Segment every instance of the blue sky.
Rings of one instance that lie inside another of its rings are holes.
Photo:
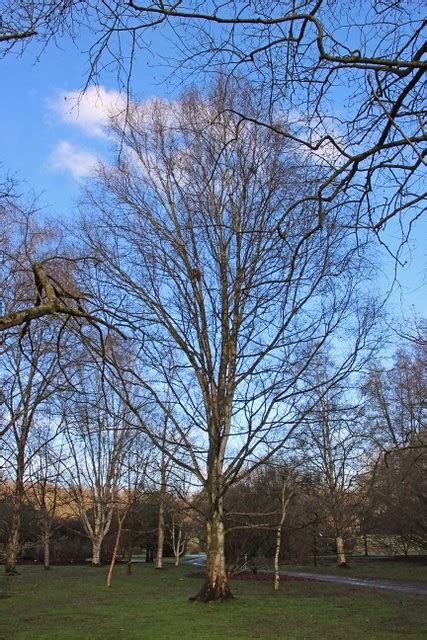
[[[66,218],[72,218],[81,185],[99,157],[108,160],[110,143],[103,130],[108,111],[116,106],[122,98],[116,90],[115,76],[103,78],[103,84],[98,91],[93,88],[78,103],[80,89],[86,80],[87,60],[71,41],[62,40],[60,49],[51,44],[38,60],[39,47],[34,43],[28,47],[23,57],[11,55],[0,61],[0,77],[3,94],[0,103],[0,132],[2,143],[2,172],[9,172],[21,181],[21,193],[34,192],[39,198],[39,203],[48,214]],[[427,222],[423,221],[415,228],[409,243],[406,258],[409,264],[397,274],[401,285],[395,287],[390,303],[392,312],[408,321],[416,314],[427,316],[426,248]],[[156,95],[173,96],[173,86],[160,81],[167,71],[156,65],[155,55],[145,51],[140,54],[139,63],[134,73],[134,93],[140,100]],[[378,265],[382,274],[374,285],[384,292],[393,277],[393,263],[378,249]]]

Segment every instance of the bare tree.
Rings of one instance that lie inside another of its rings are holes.
[[[286,241],[275,232],[290,199],[310,177],[282,136],[243,121],[231,112],[242,106],[256,115],[257,108],[250,89],[235,92],[232,102],[219,82],[206,97],[191,90],[173,105],[162,102],[132,107],[124,137],[120,134],[123,153],[116,167],[104,166],[99,177],[99,190],[88,194],[85,207],[93,209],[93,218],[86,218],[84,243],[98,258],[96,270],[88,273],[86,287],[99,281],[110,283],[104,305],[132,329],[134,339],[127,343],[132,365],[119,367],[114,375],[123,383],[122,397],[156,445],[163,449],[158,429],[141,414],[137,396],[127,396],[126,387],[140,387],[142,407],[150,403],[168,418],[169,430],[165,448],[171,459],[194,475],[206,491],[208,503],[207,529],[208,557],[206,584],[195,598],[202,601],[230,597],[224,557],[223,495],[253,465],[276,453],[310,408],[305,398],[312,384],[307,374],[314,357],[327,341],[346,336],[341,358],[329,382],[354,365],[357,351],[365,346],[366,332],[376,312],[373,304],[368,312],[356,282],[360,280],[361,254],[350,242],[346,222],[348,211],[337,208],[325,227],[312,235],[310,222],[318,215],[314,207],[307,206],[303,214],[288,213]],[[174,361],[174,375],[169,375],[171,353]],[[181,452],[179,458],[170,451],[175,447]]]
[[[274,590],[279,592],[280,586],[280,578],[279,563],[283,528],[286,516],[287,508],[292,496],[291,489],[290,491],[291,483],[290,474],[285,471],[282,475],[282,483],[280,499],[280,516],[276,531],[276,541],[274,559]]]
[[[325,519],[332,529],[336,545],[338,566],[346,568],[345,541],[353,536],[356,528],[357,513],[356,504],[356,480],[361,470],[361,461],[364,451],[364,431],[362,427],[362,415],[361,408],[355,395],[350,393],[350,380],[343,381],[325,393],[322,380],[330,378],[327,369],[330,365],[326,358],[319,362],[315,375],[319,383],[315,393],[319,395],[319,400],[307,419],[301,442],[305,446],[306,464],[319,484],[316,492],[319,497],[319,502],[323,507]]]
[[[66,492],[63,485],[63,473],[66,463],[64,459],[64,447],[55,443],[45,429],[31,442],[36,454],[31,456],[27,474],[28,478],[25,488],[25,494],[28,501],[37,511],[37,522],[40,533],[40,539],[43,549],[43,555],[44,569],[49,571],[51,559],[51,544],[56,530],[60,527],[62,523],[59,517],[68,502]]]
[[[73,395],[64,408],[65,436],[69,448],[72,464],[67,474],[69,490],[86,532],[92,542],[92,564],[97,567],[101,562],[101,545],[110,528],[114,511],[117,504],[121,477],[125,470],[125,459],[130,447],[132,427],[128,420],[128,410],[105,382],[96,368],[82,367],[80,373],[80,390]]]
[[[143,496],[146,488],[147,472],[151,455],[146,446],[147,443],[143,436],[137,439],[133,439],[131,451],[127,450],[125,464],[126,469],[122,475],[119,489],[116,494],[116,503],[115,508],[117,520],[117,530],[111,559],[107,577],[106,586],[111,589],[114,568],[118,558],[126,518],[130,511],[136,506]],[[130,573],[131,557],[128,560],[128,573]]]
[[[1,441],[3,461],[12,475],[14,486],[14,492],[11,521],[9,525],[9,539],[6,552],[6,573],[14,573],[20,549],[19,537],[21,507],[25,492],[25,478],[31,458],[37,454],[38,448],[29,452],[29,444],[35,428],[39,429],[50,420],[54,422],[53,434],[59,429],[60,422],[55,414],[53,399],[64,387],[64,378],[57,364],[55,344],[52,340],[55,327],[39,326],[36,331],[31,331],[20,337],[14,333],[7,336],[0,373],[2,386],[1,397],[5,417],[4,435]],[[50,432],[47,439],[54,438]]]
[[[425,441],[427,398],[427,338],[421,331],[417,340],[402,347],[395,354],[392,366],[387,368],[378,364],[372,367],[364,385],[363,390],[368,403],[367,417],[368,431],[378,450],[387,451],[395,449],[425,447]]]

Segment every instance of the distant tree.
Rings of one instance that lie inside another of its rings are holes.
[[[361,466],[365,445],[361,406],[357,397],[351,392],[349,380],[342,380],[332,389],[326,389],[322,381],[329,379],[328,368],[331,362],[325,357],[318,360],[314,375],[319,383],[315,392],[318,396],[318,400],[307,419],[300,444],[305,447],[306,462],[305,467],[319,483],[316,493],[323,508],[324,516],[332,529],[336,545],[338,566],[343,567],[347,566],[345,551],[345,539],[354,537],[357,527],[357,494],[356,490],[358,476],[364,468]]]
[[[366,432],[371,442],[371,471],[364,480],[369,526],[372,530],[400,539],[401,548],[408,551],[408,544],[425,548],[427,532],[425,517],[425,483],[427,440],[427,375],[427,341],[420,324],[418,332],[409,336],[409,340],[397,350],[391,366],[385,367],[378,363],[371,368],[363,388],[363,392],[367,401],[366,420]]]
[[[416,340],[399,349],[395,354],[392,366],[388,368],[376,365],[371,368],[363,387],[363,391],[368,402],[367,421],[367,431],[377,448],[386,451],[408,448],[425,447],[425,432],[427,425],[427,337],[421,333]]]
[[[61,517],[68,501],[66,492],[63,485],[63,474],[66,464],[63,447],[52,442],[44,429],[33,442],[32,447],[35,453],[31,456],[27,474],[28,478],[25,487],[25,493],[27,500],[36,510],[35,517],[43,550],[43,561],[45,570],[49,570],[51,562],[51,549],[52,541],[56,532],[63,524]]]
[[[65,435],[71,463],[66,475],[68,488],[77,512],[92,543],[92,564],[96,566],[100,565],[102,543],[110,528],[121,484],[121,479],[126,470],[126,457],[131,454],[132,441],[135,437],[134,426],[129,419],[129,410],[124,406],[119,397],[114,395],[109,386],[104,387],[105,381],[95,366],[81,366],[79,373],[79,385],[63,408]]]
[[[62,371],[58,366],[55,341],[55,326],[43,324],[23,335],[14,332],[7,334],[0,372],[2,409],[5,421],[4,434],[1,441],[3,464],[14,487],[12,515],[9,525],[9,539],[7,544],[5,569],[7,573],[15,573],[20,547],[20,518],[21,508],[25,495],[25,482],[31,461],[44,444],[39,440],[39,447],[34,447],[36,434],[46,433],[48,441],[53,439],[60,426],[60,421],[55,413],[55,396],[65,388],[65,379]],[[49,425],[50,420],[55,426]],[[47,430],[46,426],[53,427]]]

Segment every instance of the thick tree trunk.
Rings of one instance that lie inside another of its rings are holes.
[[[23,498],[23,459],[20,455],[18,463],[17,477],[15,491],[13,498],[11,520],[10,524],[8,541],[6,546],[5,559],[5,573],[8,575],[13,575],[17,574],[16,566],[20,550],[21,507]]]
[[[222,496],[215,497],[209,495],[211,504],[207,524],[207,559],[206,576],[204,584],[201,589],[191,600],[201,602],[218,601],[222,601],[233,598],[228,582],[228,578],[225,566],[224,537],[223,508],[223,501]]]
[[[101,564],[101,552],[102,538],[100,537],[94,537],[92,540],[92,558],[91,562],[92,566],[100,566]]]
[[[336,538],[337,556],[337,563],[339,567],[347,567],[347,563],[345,555],[344,544],[343,537],[338,535]]]
[[[20,505],[15,506],[15,505],[14,504],[9,538],[6,546],[5,561],[5,571],[6,575],[13,575],[17,574],[16,566],[20,548],[20,542],[19,538],[20,530]]]

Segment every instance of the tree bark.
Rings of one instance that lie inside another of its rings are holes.
[[[368,545],[367,534],[364,534],[364,553],[365,557],[367,557],[369,556]]]
[[[49,571],[50,567],[50,538],[49,534],[45,534],[43,537],[44,560],[44,569]]]
[[[185,546],[185,537],[182,541],[182,525],[179,525],[178,530],[178,537],[176,538],[175,522],[173,520],[172,529],[172,545],[175,558],[175,567],[179,567],[180,555],[184,552]]]
[[[338,535],[336,538],[337,556],[337,563],[339,567],[347,567],[347,563],[345,555],[344,544],[344,542],[342,536]]]
[[[205,582],[200,591],[193,597],[190,600],[199,602],[222,601],[233,598],[228,582],[228,578],[225,566],[224,535],[223,508],[223,499],[221,495],[209,495],[210,506],[209,515],[207,522],[207,562]]]
[[[124,518],[125,513],[124,515],[118,515],[118,528],[111,560],[107,577],[106,587],[111,588],[112,583],[112,579],[114,567],[117,559],[121,536]]]
[[[20,504],[14,505],[13,510],[9,539],[6,547],[5,562],[5,571],[6,575],[16,575],[17,573],[16,567],[20,546],[19,536],[20,532]]]
[[[92,540],[92,560],[91,562],[92,566],[100,566],[101,564],[101,559],[100,561],[101,553],[102,537],[94,537]]]
[[[162,474],[162,484],[160,494],[159,508],[158,515],[158,528],[157,545],[155,565],[155,569],[163,569],[163,555],[165,532],[164,510],[165,502],[165,497],[166,487],[163,478],[163,471]]]
[[[280,586],[280,582],[279,561],[282,534],[282,530],[286,515],[286,509],[289,502],[291,498],[291,495],[285,496],[286,492],[287,484],[287,480],[285,479],[282,486],[281,501],[281,515],[279,523],[276,532],[276,546],[274,560],[274,590],[279,592]]]
[[[5,572],[8,576],[17,574],[16,566],[20,549],[21,508],[24,492],[23,478],[24,472],[24,458],[21,450],[18,456],[17,475],[12,505],[12,509],[9,538],[6,546],[5,563]]]

